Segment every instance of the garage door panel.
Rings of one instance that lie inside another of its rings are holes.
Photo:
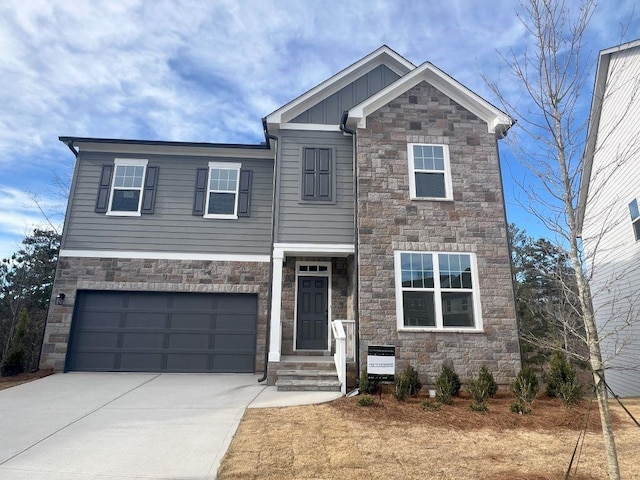
[[[161,292],[106,292],[78,291],[67,364],[67,370],[96,371],[239,372],[253,372],[255,363],[257,306],[257,295],[243,294],[218,294]]]
[[[255,330],[255,316],[247,314],[236,314],[230,313],[228,314],[220,314],[216,315],[216,328],[226,330],[244,330],[251,331]]]
[[[209,365],[209,362],[211,355],[207,354],[168,354],[167,359],[167,370],[176,372],[189,371],[199,371],[203,372],[212,370]]]
[[[211,329],[212,314],[196,313],[185,313],[181,312],[179,313],[172,313],[170,323],[170,328],[191,329],[199,329],[207,331]]]
[[[139,312],[130,312],[126,314],[124,327],[129,328],[152,329],[164,329],[167,321],[167,317],[166,313],[152,312],[147,313]]]
[[[125,332],[123,336],[122,348],[127,349],[147,348],[162,349],[163,347],[165,335],[163,333],[135,332]]]
[[[201,334],[195,333],[191,334],[187,333],[183,334],[175,333],[169,334],[169,348],[174,349],[208,349],[210,342],[210,335]]]

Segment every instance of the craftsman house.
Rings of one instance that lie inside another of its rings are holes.
[[[605,367],[606,381],[618,396],[640,396],[640,280],[640,209],[640,169],[638,163],[640,148],[640,40],[601,50],[598,60],[579,200],[579,223],[592,280],[590,285]]]
[[[395,345],[398,370],[409,363],[432,382],[443,362],[450,362],[465,380],[486,364],[502,384],[510,381],[521,367],[497,143],[512,125],[512,119],[432,64],[414,65],[385,45],[263,118],[265,143],[249,145],[60,137],[77,157],[41,362],[58,370],[192,372],[263,372],[282,388],[345,388],[345,362],[354,371],[365,366],[368,345]]]

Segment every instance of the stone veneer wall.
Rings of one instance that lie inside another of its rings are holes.
[[[348,272],[348,264],[353,261],[340,257],[331,258],[321,257],[287,257],[283,267],[282,301],[281,308],[282,334],[281,355],[294,355],[294,327],[296,288],[295,275],[295,261],[318,262],[324,262],[331,261],[331,307],[333,319],[353,319],[352,312],[350,317],[348,306],[349,287],[352,282]]]
[[[163,291],[178,292],[239,293],[249,293],[258,294],[256,372],[263,371],[266,340],[266,327],[269,278],[269,263],[189,260],[171,260],[61,257],[58,263],[51,302],[48,315],[40,364],[41,368],[53,367],[57,371],[62,371],[64,367],[76,295],[77,290],[87,289],[92,290]],[[60,292],[66,295],[64,305],[55,305],[54,299]]]
[[[397,346],[396,357],[398,372],[410,363],[418,369],[423,380],[433,384],[443,362],[450,362],[465,382],[476,375],[482,365],[486,365],[499,383],[506,384],[514,378],[521,366],[499,164],[495,139],[485,123],[427,83],[423,82],[367,117],[367,127],[357,131],[358,210],[360,351],[361,364],[365,367],[368,344],[392,344]],[[395,250],[459,252],[473,252],[477,255],[484,333],[399,332],[397,328],[394,274],[394,254]],[[449,144],[454,201],[410,201],[407,152],[408,142]]]

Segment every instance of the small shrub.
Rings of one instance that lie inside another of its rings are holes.
[[[518,400],[528,405],[532,403],[536,396],[539,390],[539,382],[535,371],[529,367],[524,367],[518,374],[515,381],[512,384],[512,391]]]
[[[374,397],[370,395],[362,395],[358,400],[358,405],[362,407],[369,407],[373,405],[374,401]]]
[[[482,366],[480,371],[479,378],[487,387],[488,395],[489,398],[494,398],[498,391],[498,386],[491,372],[490,373],[486,366]]]
[[[442,404],[442,403],[438,401],[434,401],[429,399],[425,399],[421,404],[422,408],[425,410],[437,411],[441,410]]]
[[[360,393],[367,394],[373,394],[377,392],[378,382],[373,380],[369,381],[366,370],[362,370],[359,381],[359,389]]]
[[[569,407],[580,401],[583,395],[583,391],[581,386],[578,382],[576,369],[569,363],[564,355],[559,352],[555,352],[552,357],[550,363],[550,369],[546,377],[546,391],[547,395],[557,397],[561,399],[565,406]]]
[[[475,400],[473,400],[469,406],[469,409],[475,412],[481,413],[485,413],[488,412],[488,406],[486,401],[483,401],[479,402]]]
[[[453,368],[443,364],[440,374],[436,381],[436,398],[443,403],[450,404],[453,397],[458,396],[460,391],[461,385],[459,377],[453,369]]]
[[[531,408],[524,402],[520,400],[516,400],[518,401],[513,402],[510,404],[510,408],[511,412],[522,415],[531,413]]]
[[[416,396],[422,386],[416,370],[410,365],[408,365],[403,372],[395,377],[395,388],[394,395],[397,400],[402,401],[406,400],[407,397],[412,396]]]
[[[25,349],[20,345],[10,348],[5,357],[0,373],[3,376],[15,376],[25,372],[26,356]]]

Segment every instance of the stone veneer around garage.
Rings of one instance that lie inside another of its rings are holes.
[[[65,257],[60,257],[58,264],[44,338],[40,367],[62,372],[64,368],[76,294],[77,290],[111,290],[222,293],[249,293],[258,294],[257,340],[255,372],[263,371],[266,340],[267,303],[269,280],[269,263],[192,260],[165,260],[143,259]],[[60,292],[65,294],[65,305],[56,305],[54,299]]]
[[[357,130],[358,225],[360,349],[361,364],[365,365],[368,344],[396,344],[397,371],[410,364],[418,369],[424,381],[432,384],[444,361],[451,363],[464,381],[476,376],[481,366],[486,365],[500,383],[506,384],[514,378],[521,366],[501,180],[496,140],[484,122],[427,83],[423,82],[367,117],[367,128]],[[458,252],[476,253],[484,331],[479,333],[403,332],[397,329],[394,269],[394,254],[396,250]],[[407,143],[449,144],[454,201],[410,200],[407,152]]]

